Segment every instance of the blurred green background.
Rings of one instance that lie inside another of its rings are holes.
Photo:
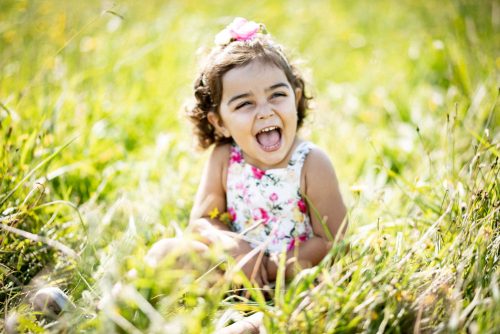
[[[182,105],[189,97],[200,54],[212,45],[213,36],[237,15],[265,23],[272,34],[287,47],[294,58],[302,60],[316,104],[303,134],[330,151],[344,187],[356,183],[373,151],[368,144],[391,143],[387,150],[394,150],[394,168],[399,169],[417,155],[425,155],[414,129],[420,128],[424,141],[435,141],[436,130],[443,129],[447,116],[456,107],[457,117],[466,117],[470,128],[477,131],[480,124],[473,121],[485,117],[469,110],[467,105],[454,105],[460,98],[478,93],[496,95],[498,76],[498,5],[492,1],[430,1],[417,5],[412,1],[379,1],[375,4],[363,1],[314,1],[310,3],[291,1],[257,1],[247,5],[221,1],[204,2],[174,1],[139,2],[73,1],[3,1],[1,7],[1,93],[4,119],[8,113],[17,133],[38,130],[44,137],[37,153],[75,137],[79,137],[53,166],[72,164],[65,176],[77,175],[78,182],[70,182],[77,204],[88,200],[102,178],[102,169],[118,161],[154,155],[151,149],[160,141],[175,142],[176,152],[167,152],[162,158],[171,162],[175,173],[183,160],[168,154],[178,154],[178,148],[190,150],[189,126],[182,115]],[[186,183],[195,184],[196,180],[190,178],[176,184]],[[59,185],[58,189],[62,194],[69,185]],[[27,163],[28,157],[21,157],[20,167]],[[166,171],[157,170],[157,175],[164,175]],[[478,111],[487,114],[487,107]]]
[[[498,155],[498,113],[496,109],[500,63],[500,5],[494,0],[394,1],[216,1],[100,1],[1,0],[0,5],[0,216],[2,223],[67,245],[80,255],[78,261],[43,242],[34,242],[10,231],[1,237],[2,282],[0,297],[5,312],[22,302],[23,286],[45,266],[52,264],[56,277],[77,301],[94,300],[140,261],[150,244],[162,237],[175,235],[177,226],[185,226],[202,167],[208,154],[195,150],[191,128],[183,114],[183,106],[189,102],[198,62],[213,44],[214,35],[237,16],[264,23],[271,34],[286,47],[291,58],[299,61],[315,103],[300,134],[326,150],[334,163],[349,210],[353,246],[363,246],[384,233],[405,235],[408,248],[443,211],[445,201],[456,201],[453,208],[460,217],[460,204],[468,201],[480,185],[494,185],[487,209],[497,218],[498,177],[493,173],[476,180],[471,159],[493,161]],[[498,321],[493,304],[488,314]],[[450,316],[441,310],[437,322]],[[86,290],[95,291],[92,298],[85,295]],[[455,240],[453,236],[443,237],[443,242]],[[498,273],[498,263],[489,269]]]

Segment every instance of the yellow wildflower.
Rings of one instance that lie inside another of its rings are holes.
[[[216,219],[219,215],[220,213],[218,208],[217,207],[213,207],[215,208],[209,213],[211,219]]]

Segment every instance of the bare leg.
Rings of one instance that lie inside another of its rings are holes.
[[[145,260],[149,265],[154,266],[158,265],[158,263],[168,255],[174,255],[174,254],[179,256],[186,253],[195,252],[199,254],[203,254],[209,250],[208,246],[200,242],[194,240],[190,240],[179,238],[166,238],[160,240],[153,245],[145,256]]]
[[[236,322],[229,326],[225,327],[218,331],[218,333],[225,334],[244,334],[242,333],[259,334],[266,333],[262,323],[263,321],[263,312],[258,312],[254,314]]]

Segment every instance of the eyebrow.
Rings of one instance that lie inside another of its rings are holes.
[[[264,90],[266,91],[270,91],[281,87],[289,88],[291,87],[287,84],[282,82],[275,84]]]
[[[290,87],[288,84],[281,82],[270,86],[270,87],[265,89],[266,92],[273,90],[277,88],[284,87],[290,89]],[[251,96],[250,95],[249,93],[244,93],[232,97],[227,103],[227,105],[231,104],[234,101],[238,99],[239,99]]]
[[[234,101],[238,99],[250,96],[250,94],[248,93],[243,93],[245,94],[240,94],[233,97],[227,102],[227,105],[231,104]]]

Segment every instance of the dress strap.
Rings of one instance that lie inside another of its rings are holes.
[[[298,172],[300,172],[304,163],[305,159],[307,155],[313,147],[313,143],[306,141],[304,141],[297,146],[288,164],[288,168],[290,168]]]
[[[288,169],[291,169],[300,173],[304,162],[307,155],[313,147],[313,143],[306,141],[299,143],[295,149],[288,163]],[[230,149],[230,165],[235,163],[240,164],[245,164],[243,156],[243,153],[241,149],[237,144],[233,142]]]
[[[232,144],[231,142],[230,153],[230,165],[234,164],[234,163],[238,164],[242,164],[243,162],[243,155],[241,150],[240,147],[233,142]]]

